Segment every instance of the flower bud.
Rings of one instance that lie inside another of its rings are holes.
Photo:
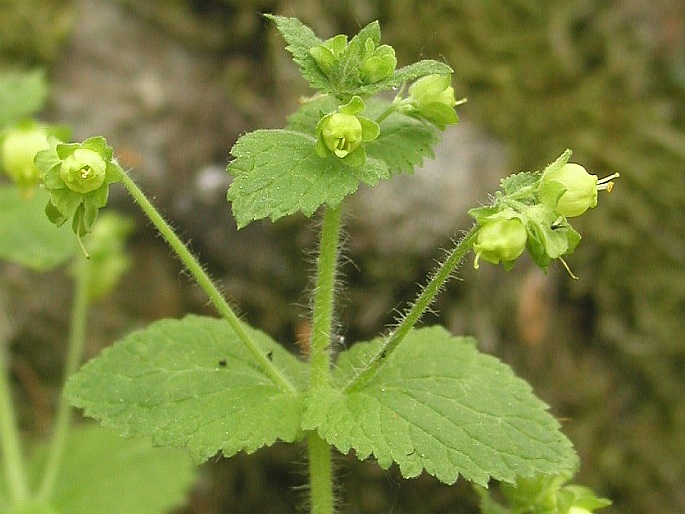
[[[104,158],[97,152],[93,150],[85,148],[77,148],[70,155],[66,156],[61,165],[60,170],[60,176],[68,188],[77,193],[85,194],[100,188],[105,181],[107,164]]]
[[[361,70],[361,75],[365,82],[370,83],[376,83],[391,77],[394,73],[397,62],[394,49],[388,45],[382,45],[376,48],[372,39],[366,40],[363,63]]]
[[[339,34],[327,40],[321,44],[311,48],[309,52],[319,66],[326,74],[330,74],[337,62],[345,51],[348,45],[347,38],[344,34]]]
[[[418,115],[442,129],[447,125],[457,123],[458,119],[457,115],[454,109],[456,102],[454,95],[454,90],[451,84],[451,77],[448,75],[428,75],[417,80],[409,89],[409,98],[413,108]]]
[[[503,263],[506,269],[510,269],[514,261],[525,251],[528,235],[525,227],[520,219],[496,215],[490,220],[486,221],[479,230],[473,248],[476,254],[474,262],[474,268],[478,269],[480,258],[494,264]]]
[[[36,186],[41,181],[42,172],[34,163],[34,158],[38,152],[49,148],[48,131],[43,127],[33,124],[29,126],[16,128],[8,131],[2,139],[2,143],[0,147],[0,155],[2,168],[21,190],[28,192]]]

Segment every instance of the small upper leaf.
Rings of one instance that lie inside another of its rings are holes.
[[[67,230],[55,228],[45,215],[44,208],[50,194],[39,188],[31,198],[24,198],[16,187],[12,186],[0,187],[0,258],[13,262],[36,271],[47,271],[63,264],[73,256],[77,249],[73,236]]]
[[[249,453],[278,439],[291,442],[301,437],[300,425],[302,400],[295,388],[302,389],[306,384],[306,367],[263,333],[244,325],[245,330],[293,385],[293,391],[285,391],[273,383],[252,353],[248,351],[225,321],[207,317],[189,316],[181,320],[167,319],[154,323],[145,329],[131,334],[82,367],[67,383],[66,393],[74,405],[84,409],[86,414],[115,429],[124,436],[151,436],[155,446],[186,446],[196,460],[205,460],[220,451],[227,457],[243,450]]]
[[[318,156],[315,151],[316,138],[303,133],[286,130],[257,130],[241,137],[230,151],[235,158],[226,170],[234,176],[226,198],[233,203],[232,210],[240,228],[255,220],[268,217],[273,220],[299,211],[309,217],[323,204],[334,207],[340,204],[344,197],[356,191],[361,181],[372,186],[390,175],[384,161],[368,158],[363,165],[356,167],[348,166],[335,156],[324,158]]]
[[[275,23],[277,28],[287,43],[286,49],[293,55],[293,60],[298,66],[302,75],[310,84],[314,88],[322,91],[326,91],[330,90],[330,81],[322,71],[314,58],[309,52],[313,48],[323,43],[309,27],[296,18],[292,18],[268,14],[264,16]]]
[[[570,442],[559,431],[559,424],[547,411],[547,406],[533,395],[528,384],[515,376],[509,368],[493,357],[478,352],[472,339],[452,336],[440,326],[412,331],[370,380],[363,384],[353,384],[346,390],[328,388],[313,394],[309,400],[303,423],[304,430],[316,429],[323,438],[344,453],[354,448],[360,460],[374,454],[382,468],[396,462],[405,477],[417,476],[423,469],[445,483],[453,483],[460,474],[470,481],[486,486],[490,478],[510,482],[521,476],[556,473],[576,466],[576,457]],[[377,351],[380,339],[368,343],[359,343],[342,355],[334,377],[339,385],[349,384],[355,374]]]

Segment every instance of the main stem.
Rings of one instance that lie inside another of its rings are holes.
[[[197,260],[175,233],[171,227],[163,218],[128,174],[122,171],[121,176],[121,181],[136,202],[189,271],[198,284],[208,296],[219,313],[229,324],[242,343],[251,353],[259,363],[262,369],[276,385],[285,391],[294,392],[295,388],[280,372],[269,359],[268,352],[264,352],[249,336],[240,322],[237,316]]]
[[[313,305],[312,332],[310,344],[310,389],[314,391],[326,387],[330,378],[330,345],[333,329],[336,272],[339,252],[341,220],[341,207],[327,208],[324,213],[316,275],[315,291]],[[334,504],[331,447],[314,430],[307,433],[307,440],[309,463],[311,514],[333,514]]]
[[[64,384],[68,377],[75,373],[82,359],[85,340],[89,296],[91,265],[87,259],[77,264],[76,271],[75,290],[72,308],[71,322],[66,361],[64,369]],[[66,397],[62,394],[59,399],[53,435],[42,480],[38,492],[38,498],[45,500],[49,498],[53,491],[65,450],[71,419],[71,410]]]
[[[5,345],[5,341],[0,340],[0,453],[4,465],[5,479],[12,505],[19,505],[27,499],[29,494],[22,450],[22,445],[17,425],[16,416],[12,399],[9,381],[9,369]]]
[[[395,350],[410,331],[422,317],[440,292],[445,284],[452,276],[455,270],[470,250],[476,239],[478,226],[476,224],[456,245],[434,272],[428,282],[396,328],[386,340],[381,348],[371,361],[344,389],[348,390],[362,386],[374,375],[384,360]]]

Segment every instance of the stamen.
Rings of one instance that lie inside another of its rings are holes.
[[[611,192],[614,186],[613,179],[619,178],[620,174],[617,172],[613,174],[598,180],[597,185],[597,190],[606,190],[607,192]]]

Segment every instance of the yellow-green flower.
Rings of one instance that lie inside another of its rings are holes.
[[[324,115],[317,124],[315,132],[317,137],[316,152],[321,157],[326,157],[334,155],[348,165],[354,167],[362,165],[366,160],[366,152],[362,144],[372,141],[378,137],[380,129],[377,123],[358,114],[364,109],[364,102],[356,95],[349,103],[340,107],[337,112]]]
[[[490,220],[485,221],[479,230],[473,248],[476,254],[474,262],[474,268],[479,268],[479,262],[481,258],[486,261],[495,264],[503,263],[506,269],[510,269],[517,258],[522,254],[526,247],[528,236],[526,229],[522,221],[517,217],[509,217],[509,213],[504,211],[492,216]]]
[[[589,174],[583,166],[573,163],[567,163],[559,168],[550,170],[544,173],[540,180],[540,202],[552,209],[561,215],[567,217],[574,217],[579,216],[597,205],[598,191],[603,190],[611,191],[613,184],[612,180],[619,175],[615,174],[600,180],[596,175]]]

